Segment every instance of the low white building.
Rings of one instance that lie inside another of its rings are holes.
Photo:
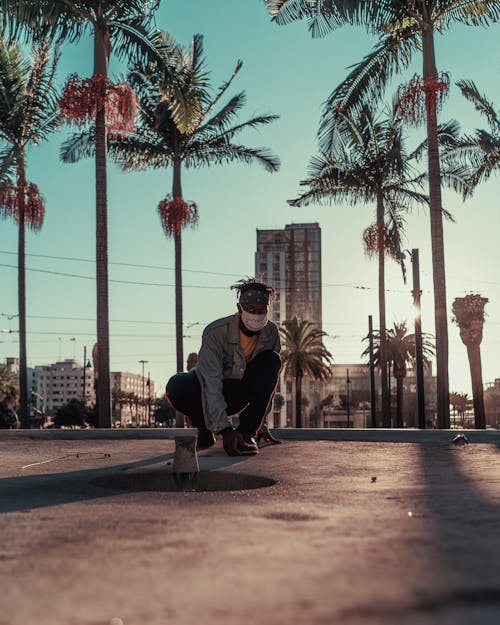
[[[152,416],[152,404],[155,397],[154,386],[154,382],[148,378],[138,374],[127,372],[110,372],[110,378],[112,401],[112,412],[114,424],[123,426],[136,425],[145,426],[150,424]]]
[[[48,365],[36,366],[34,370],[34,376],[36,391],[37,405],[44,413],[46,417],[54,417],[56,410],[67,403],[72,399],[78,399],[85,402],[86,406],[92,406],[95,402],[93,369],[89,367],[84,368],[80,363],[72,359],[67,359],[63,361]]]

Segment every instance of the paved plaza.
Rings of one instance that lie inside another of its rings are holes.
[[[179,491],[172,478],[173,440],[35,440],[10,432],[0,432],[0,580],[0,625],[435,625],[498,625],[500,618],[500,432],[471,432],[468,445],[452,444],[457,431],[363,431],[291,431],[282,431],[283,445],[263,447],[258,456],[230,458],[223,451],[219,440],[213,449],[199,453],[200,475],[196,491]]]

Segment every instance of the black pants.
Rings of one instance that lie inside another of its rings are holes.
[[[247,363],[246,369],[242,379],[223,379],[222,393],[227,404],[227,414],[231,415],[242,411],[239,416],[240,424],[238,428],[241,432],[255,436],[261,426],[265,416],[267,408],[274,394],[278,379],[281,363],[279,355],[270,349],[258,354],[254,359]],[[201,389],[197,374],[193,371],[185,373],[178,373],[171,377],[166,386],[166,391],[168,399],[175,408],[187,416],[195,427],[206,427],[203,412],[201,396]]]

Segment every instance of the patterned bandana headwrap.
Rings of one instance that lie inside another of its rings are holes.
[[[269,293],[264,286],[250,284],[242,291],[239,300],[240,305],[251,304],[255,305],[258,304],[269,304]]]

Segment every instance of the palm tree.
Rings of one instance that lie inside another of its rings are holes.
[[[19,386],[17,376],[11,372],[6,366],[0,366],[0,429],[10,429],[18,426],[18,420],[14,408],[19,396]]]
[[[466,408],[469,401],[468,394],[464,393],[450,392],[450,403],[452,406],[456,416],[457,411],[460,416],[461,414],[462,428],[464,424],[464,417]]]
[[[284,321],[280,328],[280,332],[284,347],[282,354],[282,364],[284,375],[292,380],[292,386],[295,390],[295,421],[297,429],[302,427],[302,379],[309,376],[315,380],[327,380],[331,375],[329,367],[333,360],[331,353],[325,347],[322,340],[326,333],[318,329],[312,322],[294,317],[293,319]]]
[[[381,410],[384,426],[389,426],[389,392],[387,380],[387,367],[381,364],[387,362],[385,289],[385,254],[399,262],[404,270],[404,254],[401,249],[401,238],[404,222],[403,215],[414,202],[426,203],[428,198],[418,190],[422,185],[425,176],[415,171],[413,164],[422,151],[422,144],[412,153],[405,149],[401,119],[396,101],[387,117],[377,119],[376,111],[367,106],[348,115],[339,115],[336,124],[336,139],[330,151],[312,159],[310,166],[310,176],[300,184],[308,189],[289,203],[295,206],[307,205],[313,202],[345,202],[353,206],[367,202],[376,202],[376,223],[365,230],[363,237],[367,253],[378,255],[378,279],[381,376]]]
[[[19,386],[15,375],[5,366],[0,366],[0,403],[16,401],[19,395]]]
[[[416,51],[423,50],[423,77],[412,81],[404,99],[408,105],[409,113],[416,121],[425,120],[427,128],[427,141],[430,213],[434,292],[436,344],[438,427],[449,428],[448,338],[441,191],[441,178],[437,126],[437,109],[447,90],[447,75],[438,75],[435,58],[434,31],[442,32],[455,22],[471,25],[487,25],[500,17],[500,6],[497,0],[414,0],[407,2],[393,0],[265,0],[269,10],[278,23],[286,23],[297,19],[308,18],[313,35],[321,35],[344,23],[366,26],[371,32],[382,33],[376,46],[350,73],[328,98],[325,105],[319,134],[323,149],[331,147],[335,137],[335,111],[345,111],[361,107],[368,102],[379,99],[393,74],[408,67]]]
[[[19,327],[19,385],[20,391],[19,414],[22,427],[28,426],[27,350],[26,341],[26,292],[25,269],[25,236],[27,227],[35,231],[42,227],[44,216],[44,206],[37,185],[28,182],[26,168],[27,151],[33,145],[45,140],[58,126],[58,113],[57,96],[54,86],[54,75],[58,58],[52,55],[47,42],[35,49],[31,60],[26,57],[18,44],[0,39],[0,140],[2,147],[0,154],[0,216],[11,216],[18,222],[18,305]],[[16,185],[11,182],[15,177]]]
[[[395,322],[392,328],[388,328],[387,335],[388,359],[389,363],[392,363],[393,375],[396,380],[396,427],[403,427],[403,381],[407,373],[407,365],[414,367],[416,363],[416,356],[415,333],[408,334],[407,325],[405,321],[399,323]],[[435,352],[432,340],[429,334],[422,334],[422,349],[424,360],[424,364],[429,362]],[[378,367],[382,366],[380,344],[380,334],[374,332],[374,362]],[[370,350],[368,346],[362,353],[362,357],[369,357]],[[366,337],[362,340],[368,341],[370,337]]]
[[[178,371],[184,370],[183,340],[181,232],[183,227],[197,222],[197,207],[192,203],[188,204],[183,198],[181,179],[183,168],[208,166],[236,161],[248,163],[257,162],[271,172],[278,171],[279,159],[266,149],[248,147],[234,141],[234,137],[246,129],[266,125],[277,119],[277,115],[264,115],[253,117],[244,122],[235,123],[246,98],[243,92],[234,96],[215,113],[215,108],[243,64],[239,62],[229,80],[220,87],[216,95],[212,95],[203,55],[203,36],[194,35],[189,50],[185,50],[176,44],[167,33],[162,32],[160,37],[169,51],[169,59],[165,58],[163,64],[137,63],[129,74],[128,79],[140,97],[140,120],[136,131],[128,136],[110,138],[109,153],[127,171],[151,168],[161,169],[171,167],[173,172],[172,193],[158,206],[165,234],[174,238],[175,250],[176,334],[176,362]],[[92,134],[85,132],[73,136],[63,145],[61,156],[65,162],[73,162],[93,153]],[[177,90],[173,89],[170,75],[165,72],[166,63],[170,62],[169,73],[173,73]],[[180,108],[182,103],[182,123],[176,120],[172,112]]]
[[[453,320],[459,327],[461,340],[467,348],[471,376],[475,422],[475,428],[483,430],[486,426],[480,347],[482,339],[485,313],[484,308],[488,300],[476,294],[471,294],[455,299],[452,305]]]
[[[134,96],[125,85],[111,85],[108,79],[109,58],[113,49],[119,58],[130,58],[134,55],[152,56],[158,59],[156,32],[150,30],[154,11],[159,4],[158,0],[39,0],[0,0],[0,10],[9,31],[15,34],[22,29],[26,30],[29,37],[37,39],[48,35],[58,41],[76,42],[89,31],[94,35],[94,65],[92,78],[83,81],[72,75],[66,86],[61,103],[63,119],[80,124],[91,120],[94,125],[95,158],[96,224],[96,282],[98,367],[96,397],[98,427],[111,427],[111,403],[109,363],[108,249],[107,202],[107,177],[106,162],[108,133],[130,129],[134,115]]]
[[[479,91],[474,82],[464,80],[456,82],[464,97],[473,103],[475,107],[487,120],[490,129],[476,129],[472,135],[466,135],[462,138],[452,143],[445,157],[455,162],[460,166],[466,167],[469,172],[468,185],[464,195],[470,195],[479,184],[489,179],[491,174],[500,171],[500,112],[496,111],[493,104],[483,95]]]

